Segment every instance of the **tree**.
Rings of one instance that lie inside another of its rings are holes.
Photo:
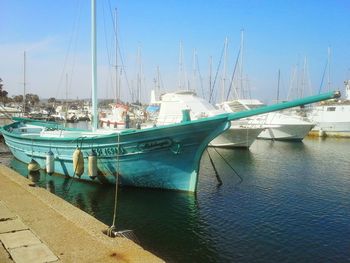
[[[57,100],[53,97],[52,97],[48,99],[48,102],[51,103],[55,103],[56,101]]]
[[[15,95],[17,96],[13,96],[13,98],[14,102],[18,103],[18,104],[23,102],[23,95]]]
[[[7,98],[8,92],[3,89],[3,81],[0,77],[0,101],[5,104],[7,102]]]
[[[33,106],[39,102],[40,100],[38,96],[39,95],[33,94],[26,94],[26,103],[28,103],[28,104]]]

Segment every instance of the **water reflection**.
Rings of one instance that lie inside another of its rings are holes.
[[[29,180],[30,180],[34,183],[38,183],[40,180],[40,171],[30,171],[27,176]]]
[[[53,180],[48,180],[46,183],[46,189],[50,192],[54,194],[55,194],[55,184]]]
[[[218,258],[217,251],[208,241],[208,236],[205,224],[200,217],[199,210],[195,195],[181,192],[161,191],[133,188],[120,188],[118,191],[118,200],[116,221],[118,230],[129,229],[133,230],[139,240],[144,248],[160,256],[168,262],[186,262],[181,255],[188,254],[190,248],[197,248],[191,251],[192,256],[203,262],[208,258]],[[113,220],[113,212],[115,188],[113,185],[107,185],[95,184],[68,178],[58,175],[50,176],[46,175],[42,170],[40,182],[40,173],[35,176],[36,183],[68,201],[75,206],[83,210],[110,226]],[[14,169],[22,173],[26,168],[25,164],[13,159],[10,164]],[[188,257],[188,262],[193,262],[192,258]],[[161,254],[159,254],[159,246],[161,246]],[[163,247],[161,244],[167,244]]]
[[[330,139],[322,140],[310,138],[301,143],[295,143],[263,141],[255,142],[249,151],[223,149],[217,150],[227,162],[214,152],[210,152],[222,180],[223,184],[219,187],[207,154],[202,156],[197,195],[183,193],[132,188],[123,188],[119,189],[116,223],[118,230],[129,229],[133,230],[143,246],[168,262],[346,262],[350,257],[349,245],[350,241],[350,165],[350,140]],[[86,211],[108,225],[113,222],[114,186],[101,185],[89,183],[58,176],[49,176],[42,172],[38,184],[49,189],[74,205]],[[12,159],[12,166],[24,175],[28,174],[25,165]],[[238,177],[230,166],[238,173],[243,180]]]

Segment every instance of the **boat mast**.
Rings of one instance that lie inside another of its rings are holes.
[[[302,85],[299,96],[296,98],[301,98],[303,97],[305,92],[306,92],[307,78],[307,58],[305,55],[304,60],[303,70],[302,81]]]
[[[65,108],[65,126],[67,125],[68,113],[68,73],[66,73],[66,93]]]
[[[331,49],[329,45],[328,50],[328,90],[326,91],[330,91],[331,90],[331,86],[330,73],[331,75],[330,71],[331,55]]]
[[[160,92],[160,87],[161,89],[160,82],[160,69],[158,65],[157,68],[157,92],[159,96]]]
[[[210,56],[209,59],[209,95],[210,93],[209,98],[209,102],[211,102],[212,86],[212,56]]]
[[[278,71],[278,76],[277,91],[277,95],[276,100],[278,104],[279,102],[279,97],[280,83],[280,68]]]
[[[25,114],[26,98],[26,53],[24,50],[24,71],[23,71],[24,73],[23,78],[24,76],[23,87],[23,97],[22,104],[23,102],[22,111],[23,118]]]
[[[137,92],[136,94],[138,103],[141,103],[141,96],[142,80],[143,74],[142,61],[141,52],[141,48],[139,45],[137,55],[137,59],[139,66],[139,70],[137,76]]]
[[[193,68],[192,83],[190,87],[192,87],[192,90],[197,90],[196,79],[196,49],[194,49],[193,52],[193,63],[192,61],[193,65],[192,66]]]
[[[91,28],[92,28],[91,33],[91,37],[92,59],[92,131],[96,131],[98,127],[98,123],[97,96],[97,69],[96,38],[96,0],[91,0]]]
[[[245,96],[243,88],[243,52],[244,36],[244,31],[242,28],[241,32],[241,36],[240,49],[240,83],[241,95],[242,97],[240,98],[245,98]]]
[[[120,86],[118,84],[118,42],[117,25],[117,8],[115,8],[115,49],[116,47],[115,56],[115,61],[116,79],[116,84],[115,82],[116,90],[116,102],[118,103],[120,99]]]
[[[224,49],[224,62],[223,67],[222,84],[222,90],[221,95],[222,95],[221,99],[222,103],[225,99],[224,98],[225,90],[226,74],[226,67],[227,53],[228,39],[226,36],[225,40]]]
[[[179,74],[178,85],[178,89],[180,90],[182,89],[183,73],[183,56],[182,41],[180,41],[179,54]]]

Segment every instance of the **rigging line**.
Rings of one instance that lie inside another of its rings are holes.
[[[132,94],[129,82],[126,71],[125,70],[125,65],[121,50],[120,48],[119,39],[117,39],[117,45],[119,57],[120,58],[121,66],[122,71],[124,71],[125,77],[126,82],[129,93],[129,94],[132,98]],[[111,4],[110,0],[108,0],[109,7],[111,19],[113,21],[113,13]],[[118,30],[113,22],[113,29],[116,36],[118,31]]]
[[[210,87],[210,91],[209,102],[211,102],[212,97],[214,88],[215,86],[218,74],[221,64],[224,53],[225,48],[225,44],[222,50],[221,55],[218,66],[216,72],[212,87]]]
[[[115,229],[116,218],[117,208],[117,202],[118,184],[119,175],[120,165],[119,159],[120,151],[120,133],[118,133],[118,143],[117,160],[117,170],[116,177],[115,190],[115,194],[114,207],[113,220],[112,224],[111,229]]]
[[[216,149],[217,148],[213,147],[215,151],[224,161],[232,170],[239,178],[241,181],[242,183],[243,181],[243,179],[238,173],[228,162]]]
[[[201,89],[202,95],[202,97],[205,97],[204,94],[203,79],[201,74],[200,69],[198,58],[198,56],[196,56],[196,59],[197,69],[199,77]]]
[[[74,73],[75,69],[77,54],[77,44],[79,36],[80,16],[81,18],[81,8],[80,11],[78,15],[78,20],[75,37],[73,47],[73,52],[72,61],[71,72],[68,87],[71,90],[73,78]]]
[[[230,83],[228,92],[226,98],[226,102],[229,98],[229,97],[231,90],[233,86],[234,77],[236,72],[237,67],[239,60],[241,50],[240,48],[237,56],[236,61],[232,75]],[[237,98],[238,100],[238,94],[236,94]]]
[[[108,44],[107,35],[106,24],[106,20],[107,19],[103,19],[104,33],[105,39],[105,43],[106,47],[107,55],[108,62],[110,66],[113,66],[111,60],[111,52],[109,48],[107,42]],[[113,82],[111,69],[112,68],[108,67],[108,72],[110,77],[111,85],[113,86],[112,84]],[[105,12],[104,4],[103,6],[102,4],[103,16],[104,18],[106,17]],[[116,64],[115,66],[117,66]]]
[[[323,84],[325,76],[328,66],[328,61],[327,59],[325,66],[322,77],[320,85],[318,92],[319,95],[321,92],[321,91]]]
[[[77,14],[75,18],[74,23],[70,37],[68,46],[64,61],[63,67],[60,78],[58,86],[56,92],[56,97],[58,96],[59,90],[62,84],[64,76],[64,73],[67,66],[69,54],[70,54],[73,40],[75,33],[78,21],[78,18],[80,21],[81,5],[81,1],[78,1],[77,4],[76,12]]]
[[[214,170],[215,174],[216,177],[218,182],[218,186],[221,186],[223,183],[219,175],[215,165],[209,152],[208,147],[206,150],[210,160],[212,166]]]

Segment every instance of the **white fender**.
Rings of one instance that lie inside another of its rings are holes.
[[[73,156],[73,169],[74,175],[76,175],[80,177],[84,172],[84,162],[83,155],[82,151],[78,148],[74,151]]]
[[[52,151],[50,150],[46,155],[46,171],[49,175],[50,174],[54,173],[54,155]]]
[[[89,177],[93,179],[97,177],[97,155],[95,151],[93,150],[89,153],[88,160],[88,173]]]

